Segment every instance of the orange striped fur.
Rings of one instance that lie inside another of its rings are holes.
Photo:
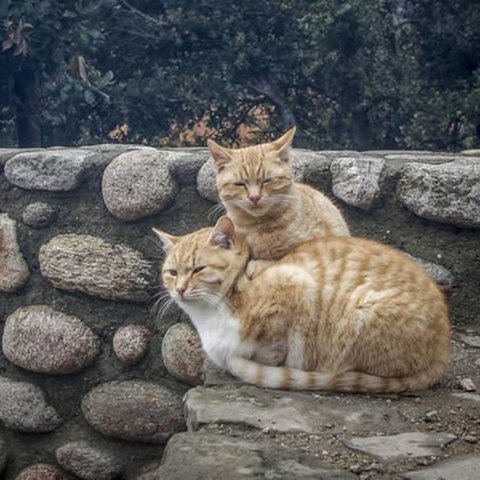
[[[290,251],[296,245],[317,236],[350,236],[349,229],[338,208],[323,194],[311,187],[295,182],[289,158],[289,148],[296,130],[292,128],[276,141],[239,149],[225,149],[209,139],[209,148],[217,170],[217,185],[220,197],[238,233],[245,238],[250,248],[253,259],[272,259],[279,258]]]
[[[214,362],[246,382],[269,388],[361,392],[396,392],[428,388],[438,382],[448,366],[449,358],[450,331],[447,306],[442,292],[424,270],[397,250],[374,241],[349,237],[328,237],[313,239],[297,246],[281,259],[264,263],[253,280],[246,278],[245,272],[249,256],[248,246],[242,237],[235,234],[232,222],[223,216],[214,229],[204,229],[180,238],[157,232],[169,248],[162,270],[163,283],[177,303],[187,312],[199,333],[206,352]]]

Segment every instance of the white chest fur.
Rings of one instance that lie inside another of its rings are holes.
[[[203,348],[210,359],[219,367],[225,369],[227,366],[227,359],[233,356],[241,356],[245,358],[249,358],[254,354],[255,348],[252,344],[241,341],[239,332],[240,328],[239,322],[225,307],[214,308],[208,305],[182,302],[180,306],[189,316],[197,330],[201,339]]]

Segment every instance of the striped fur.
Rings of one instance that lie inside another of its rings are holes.
[[[285,390],[303,390],[363,393],[399,393],[424,389],[435,385],[440,379],[448,366],[448,362],[441,364],[432,365],[425,370],[409,376],[401,377],[382,377],[355,371],[349,371],[341,373],[322,373],[313,371],[304,371],[288,367],[278,366],[268,366],[236,356],[228,359],[228,370],[235,376],[243,381],[260,387]]]
[[[435,283],[423,269],[406,256],[392,248],[370,240],[348,237],[327,237],[314,239],[299,245],[281,259],[273,261],[262,261],[261,268],[250,281],[245,274],[250,252],[243,238],[235,234],[232,222],[226,217],[221,218],[214,229],[206,229],[181,237],[174,237],[158,232],[165,242],[171,243],[162,270],[164,285],[181,308],[188,314],[199,333],[206,353],[219,367],[226,368],[246,382],[265,387],[285,389],[328,390],[359,392],[395,392],[428,388],[436,383],[448,367],[450,338],[448,311],[444,296]]]
[[[316,236],[350,236],[349,229],[338,208],[322,193],[306,185],[295,182],[289,158],[289,147],[296,129],[291,129],[276,141],[239,149],[226,149],[211,141],[209,143],[211,154],[217,169],[217,186],[220,198],[236,228],[237,232],[245,238],[250,248],[252,259],[271,259],[280,258],[297,245]],[[256,205],[249,199],[259,197]]]

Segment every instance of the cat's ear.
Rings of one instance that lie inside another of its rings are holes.
[[[221,248],[230,249],[234,244],[235,229],[233,224],[229,217],[225,216],[221,216],[217,222],[207,242],[211,245],[221,246]]]
[[[289,161],[289,149],[290,147],[296,132],[296,127],[294,126],[285,133],[280,137],[274,141],[272,143],[274,151],[275,151],[280,159],[281,160],[286,162]]]
[[[161,231],[157,229],[153,228],[152,227],[152,231],[157,235],[160,240],[162,244],[162,249],[166,252],[167,252],[178,242],[179,238]]]
[[[207,139],[207,144],[214,162],[214,165],[218,173],[225,167],[225,165],[232,161],[232,158],[229,153],[227,149],[219,145],[211,139]]]

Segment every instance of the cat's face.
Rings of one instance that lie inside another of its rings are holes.
[[[291,201],[290,191],[294,181],[294,177],[289,161],[288,149],[295,133],[295,129],[291,129],[281,137],[273,142],[240,149],[225,149],[212,141],[208,142],[217,173],[217,186],[220,198],[226,207],[228,211],[241,211],[250,216],[259,217],[266,215],[276,207],[287,204]]]
[[[159,236],[167,253],[161,272],[163,284],[175,301],[183,308],[193,304],[215,305],[228,294],[240,274],[244,271],[249,255],[247,247],[241,239],[235,237],[233,224],[228,217],[221,217],[214,228],[203,229],[181,237],[176,237],[154,229],[155,233]]]

